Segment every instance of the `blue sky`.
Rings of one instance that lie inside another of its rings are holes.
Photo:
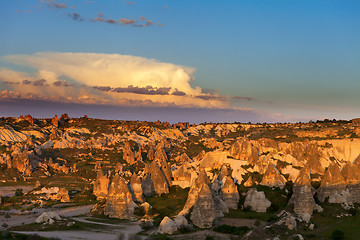
[[[150,113],[133,115],[134,118],[146,120],[155,117],[166,108],[179,108],[179,113],[188,114],[190,121],[201,121],[193,109],[207,109],[214,116],[229,111],[228,121],[248,121],[250,111],[254,122],[268,121],[303,121],[326,118],[349,119],[357,117],[360,110],[360,44],[360,1],[321,0],[313,1],[300,0],[296,1],[280,0],[199,1],[177,0],[133,1],[113,0],[105,1],[61,0],[57,1],[5,0],[0,2],[0,80],[1,96],[4,115],[9,107],[18,109],[19,115],[28,111],[35,115],[41,113],[33,108],[24,108],[20,101],[39,100],[47,102],[52,112],[57,102],[66,103],[87,104],[87,111],[96,112],[102,105],[139,109],[141,114],[143,107],[152,107]],[[75,74],[76,69],[94,71],[87,80]],[[73,90],[61,90],[59,85],[53,86],[56,81],[68,82]],[[111,91],[95,91],[93,86],[107,86]],[[76,68],[69,70],[70,60],[76,61]],[[176,121],[177,116],[167,118],[162,116],[163,120]],[[44,78],[47,82],[35,85],[36,80]],[[211,114],[207,114],[202,121],[212,120]],[[33,81],[27,85],[22,82],[25,78]],[[105,80],[100,73],[109,73]],[[140,93],[149,84],[152,88]],[[88,64],[82,64],[83,59],[89,60]],[[160,87],[165,93],[157,94]],[[128,85],[139,88],[129,90]],[[96,74],[97,80],[89,79]],[[176,90],[184,95],[175,95]],[[74,53],[70,57],[63,53]],[[106,116],[111,117],[111,110]],[[82,55],[95,53],[99,55]],[[119,80],[120,71],[123,78]]]

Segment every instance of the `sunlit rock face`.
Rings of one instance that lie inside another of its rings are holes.
[[[336,163],[334,163],[329,166],[321,180],[321,185],[317,192],[317,194],[319,201],[324,202],[326,198],[329,198],[329,202],[332,203],[338,203],[347,202],[345,195],[341,200],[340,197],[335,197],[339,194],[340,196],[344,190],[346,185],[343,177],[340,171],[339,165]]]
[[[238,207],[238,203],[240,198],[239,193],[237,189],[237,187],[232,178],[228,176],[226,176],[223,181],[223,186],[221,190],[221,197],[226,204],[228,208],[235,209],[239,208]]]
[[[252,164],[256,163],[259,158],[259,152],[257,148],[253,146],[249,140],[245,138],[241,138],[243,139],[238,140],[231,146],[230,151],[230,156],[231,156],[236,159],[245,160]]]
[[[93,185],[93,193],[97,198],[99,200],[106,198],[106,197],[108,194],[108,190],[110,181],[109,178],[108,173],[100,169],[100,170],[97,171],[97,177]]]
[[[135,155],[132,151],[130,145],[131,144],[127,141],[126,141],[124,146],[123,153],[123,159],[129,164],[134,164],[135,162]]]
[[[108,216],[113,218],[126,219],[134,219],[134,208],[137,207],[132,198],[132,196],[127,184],[125,181],[125,179],[116,174],[112,180],[109,189],[108,196],[105,203],[104,214]]]
[[[266,212],[267,208],[270,207],[271,203],[266,197],[264,192],[262,191],[257,191],[256,188],[250,188],[247,193],[246,196],[244,204],[244,207],[250,207],[252,211],[259,212]]]
[[[294,184],[293,189],[293,193],[289,201],[289,204],[294,204],[294,212],[305,221],[308,222],[313,214],[314,208],[316,205],[315,201],[313,197],[315,191],[311,185],[310,172],[311,171],[307,168],[303,168],[300,172]]]
[[[201,170],[198,177],[197,178],[194,182],[189,191],[187,200],[182,211],[178,214],[180,215],[184,215],[188,214],[190,210],[194,205],[198,197],[200,191],[203,185],[210,185],[210,182],[205,171],[203,170]]]
[[[166,194],[169,193],[169,187],[170,187],[167,179],[163,171],[162,170],[156,162],[155,159],[150,165],[149,170],[149,174],[153,183],[154,189],[156,193],[160,195],[164,193]]]
[[[141,181],[139,177],[134,173],[131,178],[129,188],[131,188],[133,196],[134,201],[139,202],[141,203],[145,201],[143,194],[143,190],[141,185]]]
[[[282,188],[285,186],[286,182],[286,180],[284,176],[280,174],[279,170],[276,168],[274,164],[270,163],[267,168],[265,172],[262,180],[261,185],[263,185],[271,187],[277,187]]]
[[[172,182],[173,185],[177,185],[181,187],[182,188],[186,188],[191,186],[192,179],[192,175],[195,174],[195,173],[192,174],[192,170],[188,168],[186,164],[182,164],[179,168],[173,171],[172,174],[174,180]]]

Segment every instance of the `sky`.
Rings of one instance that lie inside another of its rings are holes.
[[[36,117],[49,117],[66,112],[71,117],[89,116],[98,118],[127,120],[211,122],[293,122],[323,119],[352,119],[360,116],[360,0],[231,0],[227,1],[203,0],[130,0],[1,0],[0,7],[0,116],[16,116],[30,114]]]

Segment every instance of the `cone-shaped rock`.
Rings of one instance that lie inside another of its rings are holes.
[[[136,201],[141,203],[144,202],[143,189],[142,191],[141,181],[139,177],[138,177],[136,173],[134,173],[131,178],[130,180],[131,188],[132,186],[133,195],[133,199]]]
[[[150,165],[149,174],[153,182],[154,188],[156,193],[160,195],[160,194],[165,193],[165,194],[169,193],[169,185],[164,173],[160,168],[156,162],[157,161],[153,161]]]
[[[221,192],[222,198],[226,204],[228,208],[235,209],[239,208],[238,207],[238,203],[240,198],[238,190],[236,185],[232,179],[232,178],[228,176],[224,178],[223,185]]]
[[[253,147],[251,143],[248,139],[244,138],[242,138],[234,143],[231,147],[230,150],[230,156],[231,156],[236,159],[245,160],[252,164],[256,163],[259,158],[259,153],[257,148]]]
[[[109,183],[110,181],[107,173],[100,169],[100,170],[97,171],[97,177],[93,187],[93,193],[97,198],[98,200],[106,198],[106,197],[108,193]]]
[[[207,184],[204,184],[201,188],[200,192],[199,193],[192,212],[190,218],[194,225],[200,228],[211,228],[213,225],[213,223],[217,216],[217,213],[215,204],[214,200],[212,196],[212,192]]]
[[[108,216],[113,218],[126,219],[134,219],[134,208],[138,206],[133,202],[132,196],[127,184],[126,185],[125,179],[116,174],[112,180],[109,189],[108,196],[105,203],[104,214]]]
[[[304,167],[299,173],[298,177],[295,181],[293,188],[293,193],[289,201],[289,204],[294,204],[294,212],[304,220],[307,222],[309,221],[312,215],[314,208],[316,204],[314,199],[313,196],[315,191],[314,190],[311,185],[310,172],[309,168]]]
[[[247,193],[246,196],[244,204],[244,207],[250,207],[252,211],[261,212],[266,212],[267,208],[270,207],[271,203],[266,197],[264,192],[262,191],[257,192],[256,188],[250,188]]]
[[[282,188],[285,186],[286,182],[286,180],[284,176],[280,174],[280,173],[274,164],[270,163],[269,164],[265,172],[262,180],[261,185],[263,185],[271,187],[278,187]]]
[[[336,194],[341,192],[345,187],[345,182],[343,177],[340,171],[339,165],[336,163],[334,163],[329,166],[321,180],[321,185],[319,189],[318,190],[318,197],[319,201],[324,202],[327,197],[331,197]]]

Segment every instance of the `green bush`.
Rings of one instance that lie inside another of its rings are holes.
[[[246,233],[246,232],[250,230],[250,228],[246,226],[242,226],[238,227],[227,225],[221,225],[219,226],[214,228],[214,231],[224,233],[238,235],[242,235]]]
[[[344,238],[344,232],[340,230],[334,230],[332,233],[332,240],[343,240]]]
[[[24,194],[23,195],[23,190],[21,188],[17,188],[19,189],[16,189],[15,194],[15,196],[23,196]]]

